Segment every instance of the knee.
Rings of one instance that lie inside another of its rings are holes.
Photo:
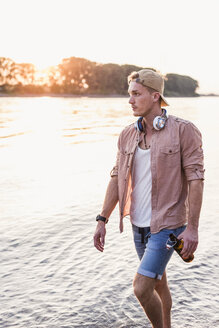
[[[134,279],[133,282],[133,287],[134,293],[138,300],[140,301],[144,300],[145,301],[150,298],[150,297],[153,292],[153,287],[151,283],[150,285],[150,278],[142,276],[141,276],[137,274]]]
[[[143,287],[142,289],[138,278],[136,276],[133,281],[133,290],[135,295],[138,299],[142,298],[143,294],[144,294],[143,291]]]

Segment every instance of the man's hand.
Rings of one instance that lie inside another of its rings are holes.
[[[184,232],[179,235],[178,238],[179,239],[183,239],[184,243],[183,249],[182,250],[180,254],[181,254],[183,258],[187,258],[193,254],[197,248],[198,244],[198,228],[194,227],[188,225]]]
[[[184,243],[184,246],[181,252],[182,258],[186,258],[193,254],[197,248],[198,244],[198,229],[199,217],[201,208],[203,191],[203,181],[201,180],[193,180],[189,182],[189,193],[188,197],[189,205],[189,212],[188,223],[187,227],[184,232],[179,235],[178,237],[179,239],[183,239]]]
[[[94,240],[94,245],[99,251],[103,252],[104,248],[105,238],[106,232],[105,223],[102,221],[98,221],[95,233],[93,238]]]

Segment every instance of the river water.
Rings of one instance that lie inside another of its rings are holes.
[[[0,327],[73,328],[83,327],[112,328],[151,327],[135,297],[132,288],[132,280],[139,262],[133,244],[130,223],[126,219],[124,234],[119,233],[118,208],[114,210],[107,228],[106,246],[104,253],[99,253],[93,246],[93,234],[96,225],[95,218],[100,211],[109,177],[109,173],[115,161],[118,136],[122,128],[135,121],[128,103],[128,98],[51,98],[47,97],[21,98],[0,97],[0,295]],[[194,327],[198,328],[219,327],[219,263],[218,259],[219,207],[219,97],[202,97],[198,98],[170,98],[169,113],[193,121],[203,134],[206,176],[203,206],[200,221],[200,243],[193,262],[187,265],[175,253],[169,264],[167,272],[173,299],[172,326],[177,328]]]

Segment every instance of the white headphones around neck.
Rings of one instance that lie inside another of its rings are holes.
[[[163,129],[165,126],[166,122],[168,118],[167,112],[166,109],[162,108],[162,115],[160,116],[156,116],[153,121],[153,125],[154,129],[159,130]],[[144,130],[142,123],[143,117],[140,117],[135,123],[135,127],[138,131],[143,132]]]

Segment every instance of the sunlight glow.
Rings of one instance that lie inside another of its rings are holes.
[[[47,67],[59,64],[63,58],[68,58],[72,56],[85,58],[102,63],[130,64],[149,67],[154,67],[164,73],[176,73],[190,76],[200,82],[200,90],[218,92],[219,78],[218,51],[217,40],[219,1],[211,0],[210,6],[204,1],[197,0],[180,2],[173,0],[148,2],[144,0],[139,0],[134,6],[131,0],[109,1],[95,0],[91,1],[85,0],[78,1],[74,0],[40,0],[36,1],[22,0],[16,1],[8,0],[3,3],[1,9],[4,14],[1,18],[0,27],[3,32],[1,36],[1,46],[2,52],[0,56],[7,56],[17,62],[32,62],[37,68],[41,70]],[[8,22],[14,23],[8,26]],[[156,14],[156,24],[154,19]]]

